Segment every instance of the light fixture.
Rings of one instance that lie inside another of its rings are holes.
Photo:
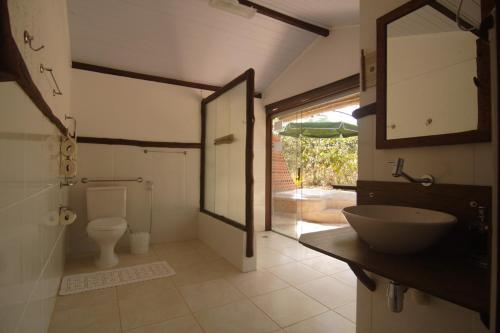
[[[217,8],[233,14],[247,18],[252,18],[256,14],[257,10],[254,8],[243,5],[238,2],[238,0],[209,0],[209,5],[215,8]]]

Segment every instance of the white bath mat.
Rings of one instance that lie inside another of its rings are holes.
[[[84,292],[99,289],[107,288],[126,284],[155,279],[175,275],[175,271],[170,267],[166,261],[160,261],[151,263],[103,271],[65,276],[62,280],[59,295],[66,295]]]

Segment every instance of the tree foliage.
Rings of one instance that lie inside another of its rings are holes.
[[[301,184],[306,187],[313,187],[315,186],[328,187],[335,184],[350,185],[356,185],[357,175],[357,161],[358,137],[340,138],[316,138],[302,137],[296,138],[292,137],[282,136],[282,153],[293,178],[297,181],[297,185]],[[297,178],[297,170],[301,166],[301,179]]]

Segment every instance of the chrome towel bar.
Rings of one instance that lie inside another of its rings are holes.
[[[90,179],[83,177],[85,178],[81,178],[81,182],[83,183],[100,182],[139,182],[139,183],[143,182],[143,178],[141,177],[134,178],[128,179]]]

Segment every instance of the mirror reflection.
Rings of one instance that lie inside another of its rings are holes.
[[[454,21],[431,6],[427,5],[388,24],[387,29],[387,122],[386,139],[397,139],[472,131],[478,129],[478,91],[475,81],[477,74],[477,51],[476,42],[478,38],[473,32],[461,30]]]

